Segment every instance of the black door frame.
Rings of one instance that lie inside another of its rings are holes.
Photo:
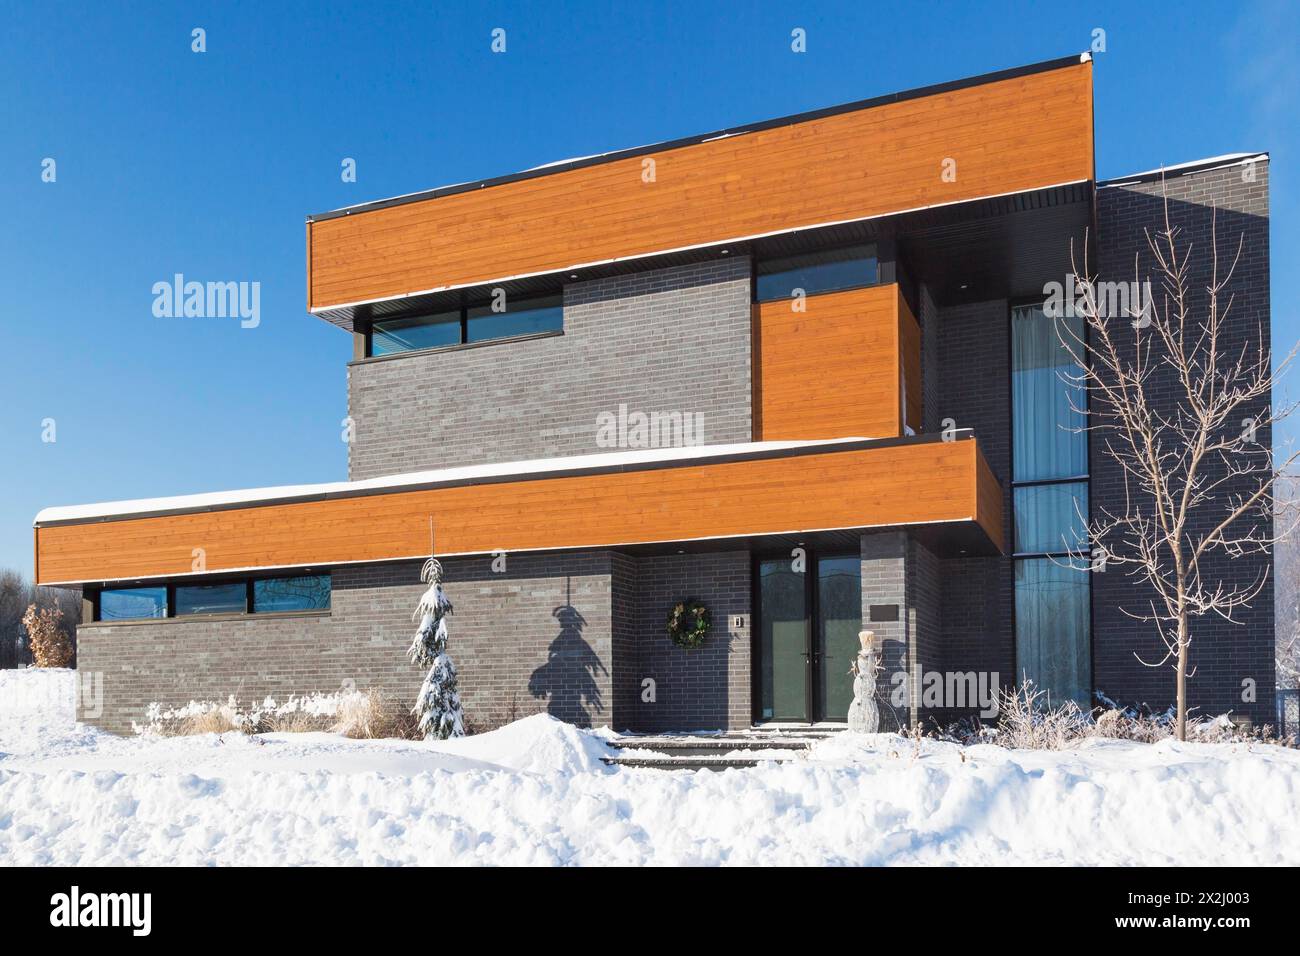
[[[820,622],[820,594],[817,586],[819,561],[825,559],[861,557],[859,553],[842,549],[831,549],[825,552],[800,544],[805,551],[806,563],[804,574],[805,615],[804,623],[805,693],[806,717],[802,718],[762,717],[762,679],[761,564],[766,561],[794,559],[789,550],[782,551],[768,550],[754,551],[751,555],[751,721],[755,725],[767,722],[817,723],[826,721],[825,717],[816,717],[824,710],[823,690],[818,679],[821,651],[818,638]]]

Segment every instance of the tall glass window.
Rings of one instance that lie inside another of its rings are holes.
[[[1038,304],[1013,308],[1011,316],[1012,366],[1013,545],[1015,554],[1015,620],[1018,680],[1029,679],[1056,703],[1072,698],[1085,708],[1091,705],[1090,579],[1077,556],[1072,563],[1069,552],[1081,549],[1088,515],[1088,453],[1082,392],[1069,381],[1079,372],[1060,336],[1083,338],[1083,320],[1077,317],[1050,318]]]

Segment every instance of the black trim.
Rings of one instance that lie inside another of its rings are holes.
[[[1083,61],[1081,53],[1022,66],[908,90],[711,132],[633,148],[613,151],[590,157],[475,181],[432,189],[307,216],[307,222],[318,222],[491,187],[603,164],[619,160],[700,144],[713,139],[763,131],[867,109],[1074,66]]]
[[[754,460],[767,460],[945,441],[942,432],[916,435],[779,449],[765,449],[714,456],[681,458],[632,464],[614,464],[564,470],[485,476],[474,478],[310,494],[217,504],[197,507],[184,507],[98,516],[87,518],[54,520],[34,523],[37,528],[92,524],[188,514],[195,514],[408,492],[450,487],[535,481],[563,477],[577,477],[614,473],[629,473]],[[972,429],[957,429],[954,441],[976,440]]]

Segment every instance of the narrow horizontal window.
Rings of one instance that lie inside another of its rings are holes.
[[[493,339],[563,330],[563,313],[562,296],[554,295],[539,298],[508,300],[504,311],[493,311],[491,304],[469,307],[467,314],[467,342],[475,342]]]
[[[253,613],[262,613],[307,610],[325,610],[330,608],[331,580],[329,575],[311,575],[305,576],[253,580]]]
[[[447,312],[380,320],[373,323],[371,333],[371,355],[376,356],[460,344],[461,340],[461,316],[459,310]]]
[[[759,261],[756,267],[756,295],[758,301],[792,298],[800,289],[805,295],[876,284],[879,280],[876,250],[874,245],[862,245]]]
[[[207,585],[181,586],[175,587],[175,616],[226,613],[245,613],[247,609],[247,587],[244,581]]]
[[[1068,482],[1054,484],[1023,486],[1014,488],[1014,520],[1015,550],[1019,553],[1059,553],[1074,550],[1083,546],[1086,520],[1088,516],[1088,486],[1086,482]]]
[[[124,620],[162,618],[167,617],[167,590],[165,586],[122,589],[105,589],[99,593],[99,620]]]

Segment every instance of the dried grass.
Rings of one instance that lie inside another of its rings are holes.
[[[421,739],[416,720],[405,703],[393,697],[385,696],[381,689],[373,688],[362,693],[351,696],[341,703],[330,730],[353,739]]]

